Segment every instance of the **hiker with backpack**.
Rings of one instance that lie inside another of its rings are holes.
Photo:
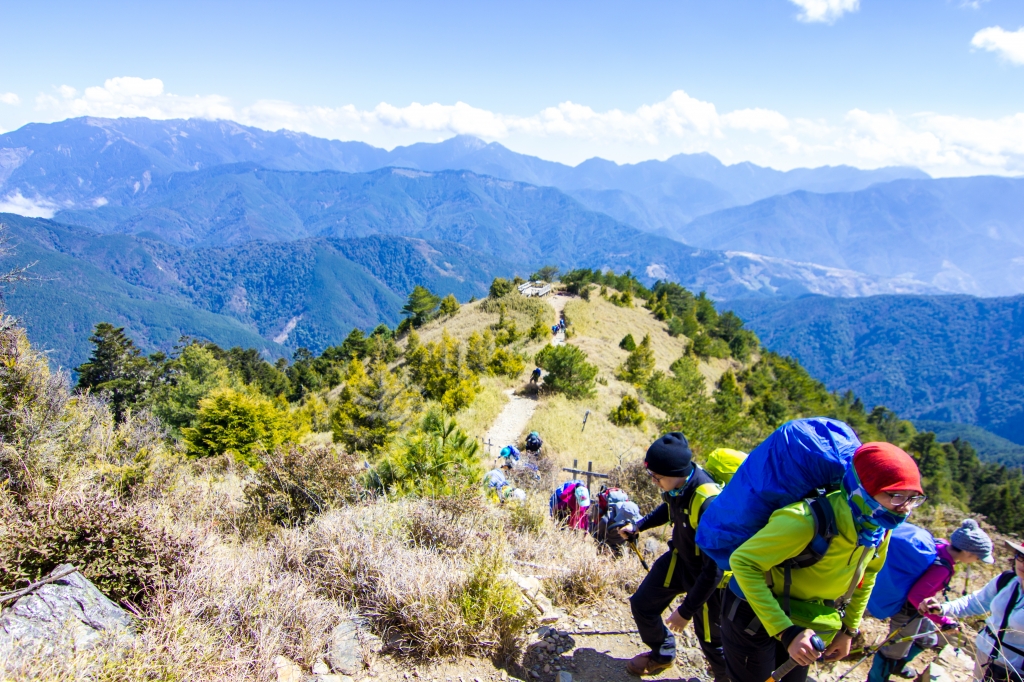
[[[693,461],[693,454],[684,435],[678,432],[663,435],[650,446],[645,456],[644,467],[662,493],[663,503],[634,524],[630,523],[618,529],[623,541],[642,531],[669,523],[673,525],[669,551],[658,558],[630,600],[631,609],[641,638],[650,651],[633,657],[626,666],[627,672],[638,676],[658,674],[675,663],[676,643],[674,633],[682,633],[691,620],[701,648],[717,682],[728,681],[719,624],[721,582],[724,574],[709,556],[699,550],[695,541],[695,528],[700,514],[719,489],[713,478]],[[663,622],[662,614],[678,596],[686,593],[681,605]]]
[[[542,370],[539,367],[532,370],[530,382],[532,384],[537,384],[540,379],[542,374]]]
[[[525,450],[530,453],[535,455],[539,453],[543,444],[541,437],[537,431],[531,431],[525,440]]]
[[[933,616],[961,618],[988,614],[984,627],[977,635],[975,641],[976,650],[975,679],[1000,681],[1024,679],[1024,589],[1024,545],[1007,541],[1006,546],[1014,552],[1012,569],[1004,572],[977,591],[950,602],[941,603],[937,597],[930,597],[921,602],[921,613]]]
[[[603,486],[597,497],[597,520],[592,525],[592,532],[596,541],[610,549],[616,558],[622,555],[622,546],[629,540],[618,533],[619,529],[630,524],[636,524],[642,517],[638,505],[630,500],[626,492],[616,487],[607,487]]]
[[[787,682],[804,682],[809,665],[821,657],[829,661],[842,660],[849,652],[877,575],[885,561],[889,536],[925,498],[916,462],[904,451],[890,443],[860,443],[845,423],[817,418],[787,423],[749,456],[728,486],[743,495],[743,486],[755,475],[775,481],[803,476],[809,468],[820,465],[823,472],[837,465],[842,473],[839,490],[775,508],[764,525],[732,551],[728,559],[734,574],[722,602],[722,637],[729,676],[733,682],[765,682],[778,667],[791,661],[797,665],[782,678]],[[739,518],[747,512],[741,507],[728,506],[737,497],[722,493],[711,506]],[[850,460],[847,449],[859,444]],[[771,506],[778,498],[761,500]],[[819,646],[823,640],[826,646],[823,657]]]
[[[875,655],[867,682],[882,682],[894,674],[907,678],[916,677],[916,672],[905,667],[920,651],[939,645],[939,635],[935,631],[937,625],[943,631],[955,630],[958,626],[953,618],[934,614],[921,615],[918,610],[924,600],[946,590],[958,564],[968,565],[980,561],[993,564],[992,541],[974,519],[965,519],[959,528],[952,533],[949,542],[937,541],[927,530],[906,522],[892,533],[885,564],[877,578],[867,607],[871,615],[881,620],[891,616],[888,641],[893,643],[881,647]]]
[[[589,514],[591,503],[589,491],[585,483],[577,479],[572,479],[559,486],[552,494],[549,500],[549,508],[552,518],[557,522],[564,523],[567,527],[578,530],[589,531]]]

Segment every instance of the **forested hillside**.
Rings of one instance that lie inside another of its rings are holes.
[[[730,305],[757,332],[767,349],[795,357],[815,376],[836,392],[854,391],[868,404],[886,404],[904,417],[977,425],[1016,443],[1024,443],[1024,297],[983,299],[964,296],[882,296],[857,299],[807,297],[788,302],[734,303]]]

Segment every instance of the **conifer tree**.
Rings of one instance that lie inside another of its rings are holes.
[[[94,346],[93,352],[88,361],[74,370],[80,374],[77,386],[80,390],[89,390],[108,397],[113,415],[117,422],[123,422],[129,410],[144,403],[152,380],[153,366],[141,353],[134,343],[125,333],[123,327],[116,327],[104,321],[96,325],[90,341]]]
[[[440,298],[424,287],[417,285],[409,295],[406,305],[403,307],[402,312],[410,321],[413,327],[419,327],[431,318],[437,309],[440,303]]]
[[[453,294],[450,293],[441,300],[438,312],[443,317],[449,317],[455,315],[460,310],[460,306],[457,300]]]
[[[226,387],[241,388],[241,383],[228,369],[227,365],[218,359],[212,351],[197,343],[191,343],[182,350],[179,356],[169,362],[162,378],[163,383],[153,391],[152,406],[153,413],[177,435],[181,428],[191,426],[197,415],[200,401],[217,388]]]
[[[394,438],[409,420],[416,402],[415,397],[389,369],[383,362],[373,363],[367,372],[360,360],[352,360],[348,381],[340,394],[338,404],[331,416],[331,429],[335,442],[343,443],[350,452],[366,453],[373,459],[383,453]]]
[[[586,353],[576,346],[566,344],[557,346],[548,345],[538,353],[535,359],[535,364],[548,372],[543,379],[544,385],[557,392],[564,393],[568,398],[580,399],[588,397],[593,394],[598,368],[587,361]]]
[[[650,336],[648,333],[630,354],[621,369],[620,374],[622,379],[638,386],[645,384],[653,374],[655,367],[655,358],[651,344]]]

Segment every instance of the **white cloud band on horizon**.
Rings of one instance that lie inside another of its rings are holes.
[[[797,15],[798,20],[807,23],[833,23],[846,13],[859,11],[859,0],[789,0],[794,4],[801,8],[801,12]]]
[[[1024,65],[1024,27],[1014,31],[1007,31],[999,26],[993,26],[978,31],[972,38],[971,45],[976,48],[996,53],[1011,63],[1018,65]]]
[[[601,111],[568,100],[528,116],[501,114],[464,103],[392,105],[384,102],[369,110],[349,105],[338,107],[310,106],[266,99],[239,108],[220,95],[186,97],[167,93],[161,80],[122,77],[79,91],[67,85],[36,98],[37,114],[50,121],[74,116],[226,119],[270,130],[286,129],[334,139],[358,140],[386,148],[417,142],[430,142],[461,134],[499,142],[516,151],[572,164],[598,155],[624,164],[683,153],[709,152],[727,163],[747,161],[782,169],[820,165],[845,164],[868,168],[890,165],[913,165],[935,175],[1008,174],[1024,173],[1024,113],[997,119],[968,118],[927,112],[906,116],[853,109],[842,120],[834,122],[787,116],[778,111],[754,107],[720,113],[715,105],[678,90],[662,101],[641,106],[632,112],[616,109]]]

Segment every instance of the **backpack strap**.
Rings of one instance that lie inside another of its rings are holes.
[[[833,538],[838,534],[838,530],[834,511],[823,490],[819,490],[817,497],[805,499],[814,522],[814,534],[811,541],[800,554],[781,563],[784,576],[782,603],[783,611],[790,616],[790,593],[792,581],[791,570],[810,567],[822,559],[827,552]],[[856,589],[856,576],[859,570],[854,574],[855,580],[851,593]],[[866,554],[861,557],[861,566]]]
[[[998,660],[1001,656],[1005,662],[1007,660],[1003,652],[1004,648],[1019,651],[1004,642],[1005,633],[1013,610],[1016,606],[1020,593],[1020,583],[1019,581],[1014,584],[1013,589],[1007,601],[1002,620],[997,633],[995,633],[995,648],[998,655],[993,659]],[[998,580],[1003,578],[1004,573],[1000,576]],[[999,587],[998,581],[996,586]]]
[[[696,529],[700,519],[710,502],[721,492],[721,487],[716,483],[711,482],[702,484],[696,488],[691,497],[687,512],[687,518],[690,528]]]
[[[1002,591],[1013,579],[1016,575],[1014,571],[1007,570],[1001,573],[997,578],[996,582],[997,588],[997,592]]]

